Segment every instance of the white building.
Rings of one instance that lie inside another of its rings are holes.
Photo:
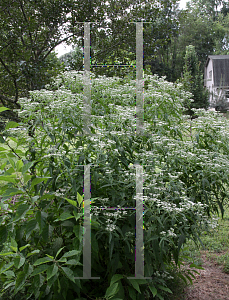
[[[217,103],[224,101],[229,101],[229,55],[209,55],[206,62],[205,66],[204,83],[205,87],[209,90],[210,94],[210,98],[209,100],[211,108],[217,106]]]

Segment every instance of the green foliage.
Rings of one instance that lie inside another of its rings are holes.
[[[135,135],[135,81],[127,78],[96,76],[92,73],[92,97],[91,130],[95,135],[82,135],[84,106],[83,93],[83,77],[81,72],[66,72],[43,90],[30,92],[30,97],[20,99],[21,109],[19,113],[25,123],[7,125],[6,135],[2,135],[2,142],[0,146],[1,171],[0,234],[0,260],[1,296],[10,299],[79,299],[86,298],[123,299],[127,298],[139,300],[154,297],[162,300],[170,291],[166,281],[169,276],[168,272],[174,264],[181,265],[180,252],[187,239],[193,239],[197,244],[200,232],[209,228],[210,220],[206,214],[220,209],[222,214],[227,203],[228,163],[227,121],[216,114],[198,111],[200,116],[191,123],[183,114],[185,102],[189,101],[191,94],[184,90],[182,84],[172,84],[157,76],[147,75],[145,79],[144,106],[145,135]],[[135,207],[136,185],[136,172],[134,164],[144,165],[144,231],[145,275],[153,279],[134,279],[135,252],[135,225],[136,219],[134,210],[122,210],[121,207]],[[77,279],[83,275],[83,193],[84,171],[82,167],[87,164],[91,164],[91,216],[92,276],[101,278],[97,280]],[[12,126],[17,126],[18,138],[11,137]],[[33,120],[34,136],[29,135],[29,122]],[[109,207],[119,207],[121,208],[110,212]],[[12,203],[12,196],[16,196],[16,202]],[[190,278],[191,274],[186,274],[186,278]],[[22,133],[21,127],[27,128]],[[98,209],[105,206],[106,210]]]
[[[185,89],[193,94],[193,100],[194,100],[191,104],[191,105],[186,106],[190,109],[194,108],[198,109],[199,108],[203,108],[207,109],[209,105],[208,100],[209,96],[207,90],[205,90],[202,72],[200,71],[198,59],[195,51],[195,47],[191,45],[190,45],[186,47],[185,63],[184,68],[183,80],[184,86]]]
[[[81,50],[77,47],[76,46],[73,50],[63,55],[59,58],[61,62],[63,62],[65,66],[66,70],[73,70],[78,71],[83,69],[83,51]]]

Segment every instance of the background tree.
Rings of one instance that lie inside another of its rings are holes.
[[[190,45],[186,47],[186,54],[184,59],[185,61],[183,79],[184,87],[185,89],[193,94],[193,100],[194,100],[188,108],[190,110],[193,108],[203,108],[207,109],[208,107],[208,93],[206,89],[205,91],[204,84],[203,75],[200,69],[200,64],[197,57],[197,54],[193,45]]]

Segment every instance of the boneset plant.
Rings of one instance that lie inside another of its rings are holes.
[[[30,98],[24,98],[20,100],[22,108],[19,113],[24,120],[23,124],[9,123],[6,128],[8,132],[7,138],[3,136],[0,151],[2,164],[0,179],[2,183],[1,189],[0,234],[1,244],[0,261],[1,291],[2,297],[25,299],[148,299],[153,296],[158,299],[163,299],[163,295],[171,291],[167,287],[168,270],[174,263],[180,265],[180,250],[188,239],[198,242],[200,230],[207,230],[211,223],[206,215],[223,203],[216,187],[226,188],[228,174],[225,167],[228,162],[227,149],[219,145],[218,161],[213,158],[212,140],[206,147],[189,135],[189,122],[183,115],[183,103],[191,100],[191,94],[184,91],[181,84],[174,85],[157,76],[147,75],[144,95],[145,107],[144,123],[145,127],[145,135],[135,135],[135,82],[129,79],[96,77],[92,74],[92,109],[91,118],[93,135],[82,135],[84,107],[83,92],[83,77],[81,72],[66,72],[44,90],[30,92]],[[145,275],[153,279],[127,279],[135,274],[135,211],[122,209],[128,207],[135,207],[136,193],[136,176],[135,163],[144,166],[144,229]],[[83,193],[84,173],[83,166],[91,163],[91,187],[92,201],[91,216],[92,276],[101,278],[98,280],[75,279],[83,276]],[[214,130],[214,122],[205,130],[196,123],[195,130],[207,138],[210,131]],[[201,185],[197,178],[203,183],[203,178],[216,188],[213,196],[209,185]],[[18,128],[18,138],[10,138],[10,131],[12,127]],[[223,179],[213,177],[223,167]],[[20,135],[20,126],[28,129]],[[16,203],[11,203],[12,196],[16,196]],[[120,206],[116,211],[108,209]],[[31,136],[27,134],[29,130],[34,132]]]

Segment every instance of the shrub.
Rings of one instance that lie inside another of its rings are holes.
[[[0,180],[4,183],[1,188],[1,200],[0,233],[1,257],[0,272],[3,285],[1,292],[3,296],[13,299],[92,299],[100,297],[107,299],[148,299],[152,296],[163,300],[163,294],[170,292],[166,285],[167,271],[174,262],[179,265],[179,252],[188,238],[198,242],[200,230],[206,230],[211,223],[205,214],[214,208],[210,189],[194,180],[199,178],[206,179],[214,185],[223,188],[226,184],[227,173],[225,169],[223,180],[213,178],[214,173],[227,163],[227,150],[219,145],[218,161],[214,159],[212,144],[218,133],[209,142],[204,148],[203,142],[208,140],[208,132],[214,129],[214,123],[205,131],[200,126],[201,116],[194,129],[200,132],[198,142],[188,137],[189,132],[188,121],[183,115],[183,103],[189,101],[191,95],[184,91],[181,84],[176,85],[156,76],[146,76],[144,97],[145,103],[145,135],[135,135],[135,82],[128,79],[98,77],[92,76],[92,135],[82,135],[84,106],[83,97],[83,75],[79,72],[67,72],[44,90],[30,92],[30,98],[20,99],[22,109],[19,113],[24,120],[22,126],[27,128],[28,134],[17,138],[7,137],[1,145],[0,154],[2,162]],[[136,172],[134,164],[144,165],[144,231],[145,275],[153,279],[127,279],[135,274],[135,210],[121,210],[125,207],[135,207],[136,191]],[[101,277],[97,280],[75,279],[82,276],[83,252],[83,186],[84,178],[83,165],[91,164],[91,190],[93,207],[91,213],[92,276]],[[17,201],[13,206],[10,199],[17,194]],[[10,122],[6,129],[18,126]],[[109,206],[121,209],[111,212]],[[203,157],[198,157],[202,148]]]

